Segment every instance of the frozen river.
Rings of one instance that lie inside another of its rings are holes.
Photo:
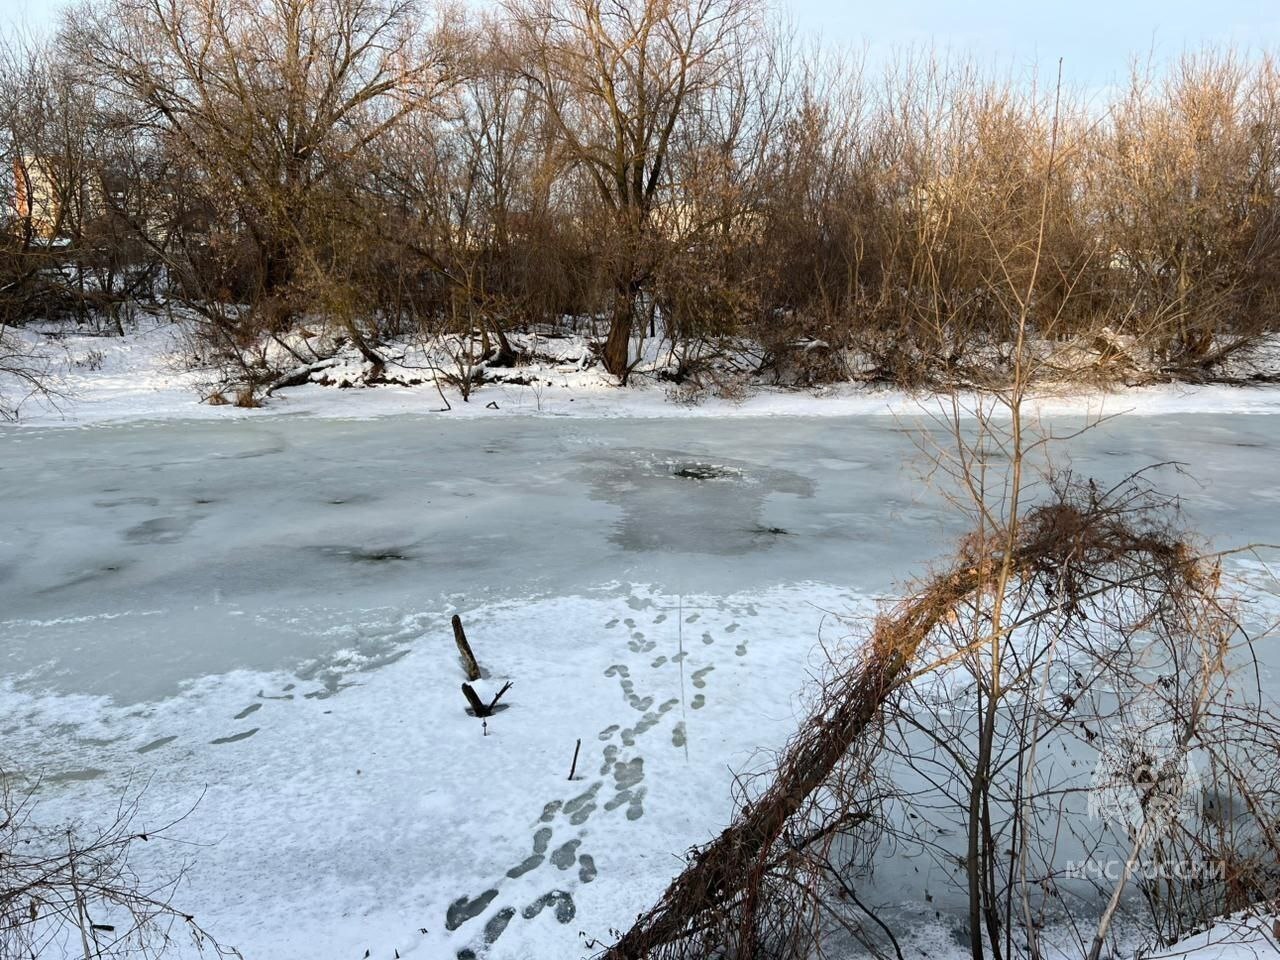
[[[0,609],[6,632],[0,666],[27,686],[141,701],[173,693],[182,681],[235,669],[286,669],[329,652],[313,633],[290,622],[244,630],[245,614],[320,608],[335,612],[451,605],[465,609],[504,598],[569,594],[610,582],[640,582],[670,593],[744,593],[774,584],[818,580],[873,594],[918,571],[961,529],[961,522],[922,475],[924,460],[905,420],[868,417],[855,420],[637,421],[387,419],[359,422],[287,420],[232,424],[174,423],[0,433]],[[1109,480],[1149,464],[1180,460],[1191,476],[1160,471],[1161,488],[1185,494],[1189,520],[1218,543],[1280,542],[1280,417],[1187,416],[1114,420],[1071,444],[1076,471]],[[683,465],[722,466],[727,477],[706,482],[673,476]]]
[[[642,908],[677,869],[676,854],[718,830],[729,810],[729,771],[786,739],[829,612],[858,612],[944,551],[963,525],[926,473],[916,422],[891,417],[643,420],[507,419],[399,418],[364,421],[293,419],[0,430],[0,585],[1,765],[41,778],[50,810],[82,813],[149,778],[148,801],[170,812],[206,793],[188,827],[213,845],[194,854],[190,892],[209,925],[252,955],[304,956],[318,940],[336,945],[332,956],[446,955],[493,939],[492,956],[566,956]],[[1280,417],[1205,414],[1114,419],[1067,445],[1076,472],[1110,482],[1146,465],[1179,460],[1188,471],[1159,470],[1161,488],[1184,495],[1187,519],[1218,546],[1280,541]],[[462,712],[447,617],[461,613],[483,664],[516,681],[512,709],[482,742]],[[589,780],[558,798],[575,738],[584,738]]]

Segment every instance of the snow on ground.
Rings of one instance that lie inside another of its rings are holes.
[[[735,772],[761,768],[794,729],[819,627],[822,601],[845,608],[856,598],[815,584],[745,596],[676,598],[635,586],[588,595],[494,605],[467,619],[467,632],[492,688],[509,678],[514,685],[487,726],[464,712],[461,672],[445,610],[405,614],[395,626],[405,639],[394,667],[371,667],[352,651],[339,651],[316,679],[242,671],[192,682],[178,696],[124,708],[105,698],[28,694],[6,688],[5,753],[41,757],[55,776],[41,808],[43,816],[112,812],[122,789],[146,783],[143,808],[152,825],[196,805],[173,835],[200,846],[151,845],[143,851],[143,866],[172,869],[175,858],[189,853],[196,864],[176,898],[218,936],[256,958],[331,957],[450,957],[469,948],[492,959],[582,957],[652,903],[679,868],[678,853],[709,838],[730,817]],[[577,739],[583,741],[574,782],[567,779]]]
[[[1223,918],[1206,930],[1187,937],[1173,945],[1150,952],[1143,960],[1166,960],[1173,957],[1182,960],[1256,960],[1280,955],[1280,915],[1264,913],[1260,915],[1241,914]]]
[[[261,408],[249,409],[201,402],[214,391],[211,372],[187,367],[185,330],[181,324],[145,322],[122,338],[61,333],[52,342],[31,331],[17,331],[53,359],[60,396],[52,401],[32,397],[22,405],[21,420],[28,425],[68,425],[151,419],[241,419],[285,415],[357,418],[436,413],[453,418],[505,415],[650,418],[665,417],[838,416],[938,412],[938,401],[897,389],[856,384],[833,385],[811,390],[757,387],[735,400],[711,396],[694,405],[670,400],[671,385],[640,374],[624,389],[597,366],[585,366],[581,361],[587,350],[585,338],[528,338],[543,360],[505,373],[534,382],[528,385],[492,383],[478,387],[465,403],[455,388],[443,387],[451,409],[447,414],[431,373],[423,369],[414,350],[405,348],[404,367],[389,366],[388,377],[420,382],[412,386],[389,384],[368,387],[357,384],[363,363],[350,357],[314,375],[330,385],[315,383],[281,390]],[[1260,414],[1280,412],[1280,388],[1262,386],[1168,384],[1111,391],[1088,388],[1058,388],[1036,400],[1032,414],[1108,416],[1123,414],[1156,416],[1202,411]],[[335,385],[344,382],[357,383],[348,390]]]

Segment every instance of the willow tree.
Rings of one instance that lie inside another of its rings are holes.
[[[589,217],[603,223],[602,252],[612,296],[611,322],[603,353],[605,369],[625,380],[631,367],[630,340],[653,275],[671,248],[668,225],[694,212],[674,210],[677,194],[672,188],[672,152],[682,140],[682,133],[720,90],[740,76],[733,69],[752,48],[761,10],[757,0],[508,0],[506,6],[519,36],[518,61],[541,102],[566,166],[583,174],[596,202]]]

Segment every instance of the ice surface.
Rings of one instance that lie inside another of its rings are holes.
[[[179,900],[249,957],[362,956],[578,957],[652,901],[679,866],[679,854],[718,831],[730,813],[733,772],[760,768],[793,730],[806,680],[819,665],[818,636],[846,631],[830,613],[859,613],[944,551],[963,523],[930,482],[915,420],[887,417],[627,420],[402,417],[363,421],[262,418],[238,422],[162,422],[0,432],[0,730],[6,762],[44,780],[40,795],[49,816],[112,811],[121,789],[149,781],[143,809],[157,821],[201,800],[181,832],[202,847],[147,846],[142,866],[193,864]],[[1192,476],[1160,470],[1161,486],[1184,494],[1187,517],[1221,545],[1280,540],[1280,481],[1275,472],[1280,418],[1188,414],[1112,420],[1070,444],[1076,471],[1108,482],[1150,463],[1186,461]],[[467,715],[448,617],[460,612],[490,688],[512,679],[508,709],[484,725]],[[583,740],[577,780],[567,781],[575,740]]]

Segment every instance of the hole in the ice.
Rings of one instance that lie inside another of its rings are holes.
[[[348,493],[327,498],[325,502],[330,505],[344,505],[365,504],[373,501],[375,497],[366,493]]]
[[[672,472],[672,476],[679,478],[700,481],[719,479],[737,479],[741,477],[737,471],[724,467],[711,464],[694,462],[685,462],[677,465]]]
[[[790,532],[784,528],[778,527],[755,526],[749,530],[750,533],[758,535],[789,536]]]
[[[379,564],[409,561],[415,558],[409,548],[393,546],[382,549],[363,547],[339,546],[324,546],[317,548],[322,555],[337,558],[358,564]]]

